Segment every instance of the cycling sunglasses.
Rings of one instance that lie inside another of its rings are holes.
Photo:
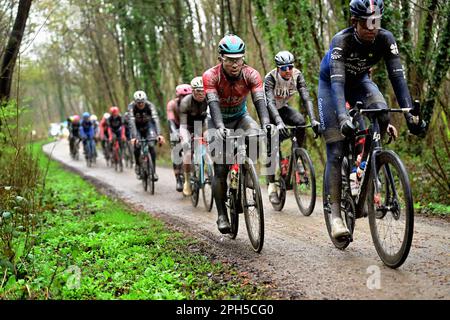
[[[292,70],[294,67],[294,65],[286,65],[278,67],[280,68],[280,70],[284,72],[288,70]]]

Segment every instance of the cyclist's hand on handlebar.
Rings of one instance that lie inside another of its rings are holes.
[[[137,140],[136,138],[133,138],[130,140],[131,144],[135,145]]]
[[[219,127],[221,128],[218,128],[216,132],[217,136],[223,140],[225,140],[227,136],[231,135],[230,134],[230,130],[224,127]]]
[[[398,132],[396,128],[393,125],[389,124],[387,130],[388,134],[394,141],[396,140],[398,136]]]
[[[356,130],[355,126],[354,126],[350,117],[346,115],[341,115],[343,116],[339,116],[339,122],[340,130],[343,135],[347,137],[352,136],[355,134]]]
[[[287,129],[283,121],[281,121],[277,124],[277,128],[279,135],[285,137],[289,135],[287,134],[289,134]]]
[[[423,120],[417,119],[417,117],[415,117],[411,115],[411,116],[407,118],[407,126],[410,132],[415,135],[420,137],[424,137],[426,133],[426,122]]]
[[[164,136],[160,135],[157,137],[157,140],[160,146],[164,144],[165,144],[165,140]]]
[[[319,132],[320,126],[320,122],[316,121],[318,120],[313,119],[311,122],[311,126],[313,131],[314,131],[315,135],[314,137],[316,140],[320,134],[320,130]]]

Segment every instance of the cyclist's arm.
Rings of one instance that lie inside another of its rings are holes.
[[[137,139],[137,129],[136,124],[135,117],[133,113],[131,113],[130,116],[129,124],[130,126],[130,131],[132,139]]]
[[[275,123],[277,124],[282,121],[281,117],[276,107],[275,100],[274,92],[275,84],[275,80],[271,74],[270,73],[265,77],[264,84],[264,88],[265,98],[267,106],[271,119],[274,119]]]
[[[305,79],[302,73],[300,72],[297,78],[297,89],[300,95],[311,121],[315,120],[315,115],[313,109],[313,104],[310,97],[307,87]]]
[[[394,90],[398,103],[401,108],[413,108],[412,101],[406,80],[403,67],[400,58],[397,45],[395,39],[391,33],[386,31],[386,40],[385,53],[384,57],[390,80]]]
[[[155,106],[153,103],[148,102],[150,107],[151,112],[151,116],[155,124],[156,128],[156,132],[158,136],[161,135],[161,131],[160,127],[159,118],[156,107]]]
[[[210,110],[210,114],[214,124],[217,129],[225,127],[222,116],[220,108],[220,102],[218,93],[215,87],[216,78],[210,76],[208,72],[205,72],[203,75],[204,90],[206,94],[206,99]]]
[[[344,44],[341,38],[338,35],[338,38],[334,38],[331,45],[330,70],[330,75],[331,87],[334,103],[338,117],[346,114],[345,101],[345,83],[346,79],[345,72],[345,55]]]
[[[180,103],[180,110],[179,114],[180,122],[180,135],[182,139],[183,142],[190,142],[189,136],[190,136],[188,129],[188,118],[189,106],[191,102],[191,100],[188,95],[187,97],[183,98]]]
[[[86,133],[85,135],[84,129],[82,125],[82,123],[79,128],[79,134],[82,139],[85,139],[86,137]]]
[[[264,127],[270,123],[270,119],[269,114],[264,95],[264,91],[261,77],[258,71],[253,69],[251,73],[249,78],[249,82],[251,86],[252,99],[258,114],[259,119],[262,127]]]

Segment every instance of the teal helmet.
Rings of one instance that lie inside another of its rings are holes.
[[[245,44],[242,39],[235,35],[231,34],[229,34],[220,40],[218,48],[219,54],[231,57],[232,58],[239,58],[244,56],[245,52]]]

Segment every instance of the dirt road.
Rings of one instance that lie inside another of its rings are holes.
[[[69,148],[66,140],[44,145],[44,151],[52,154],[53,158],[78,171],[84,176],[125,201],[160,218],[204,242],[211,255],[220,256],[259,282],[273,284],[272,294],[275,298],[292,299],[450,299],[450,224],[442,219],[420,217],[416,217],[413,244],[408,259],[398,270],[392,270],[384,266],[376,252],[371,239],[367,218],[358,220],[356,226],[355,239],[345,251],[340,251],[334,247],[329,239],[324,222],[321,202],[319,198],[315,211],[310,217],[304,217],[298,210],[293,194],[289,192],[286,206],[282,212],[275,212],[270,205],[265,190],[263,190],[265,209],[266,236],[263,250],[260,255],[253,252],[242,219],[238,237],[234,241],[220,234],[216,226],[217,213],[215,209],[209,213],[204,210],[201,198],[198,208],[194,210],[189,199],[183,199],[182,195],[175,191],[175,181],[172,170],[167,168],[157,168],[159,179],[156,183],[154,196],[143,191],[141,183],[136,178],[133,170],[125,169],[124,173],[116,173],[112,168],[107,168],[103,159],[99,159],[96,166],[88,169],[84,161],[72,161],[69,156]]]

